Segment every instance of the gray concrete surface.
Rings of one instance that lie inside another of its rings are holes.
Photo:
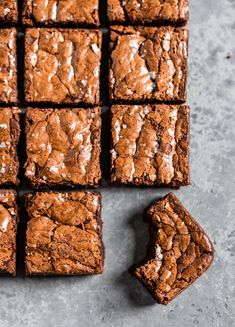
[[[234,290],[235,282],[235,150],[235,0],[190,0],[190,59],[188,89],[188,103],[192,106],[191,126],[191,171],[193,183],[190,187],[183,188],[175,192],[189,210],[206,230],[213,241],[217,252],[214,263],[209,271],[180,296],[167,306],[157,305],[138,282],[128,275],[127,270],[132,263],[141,259],[144,254],[147,241],[147,227],[142,221],[142,212],[151,201],[167,193],[169,189],[109,188],[105,186],[101,189],[103,197],[104,240],[106,249],[105,273],[98,277],[67,278],[25,278],[20,276],[14,279],[8,278],[0,278],[0,327],[56,327],[123,326],[136,327],[149,326],[170,327],[185,326],[220,327],[235,326],[235,294]]]

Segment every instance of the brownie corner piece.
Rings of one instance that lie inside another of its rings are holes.
[[[185,103],[186,97],[187,63],[188,55],[188,31],[184,29],[175,28],[167,26],[163,27],[147,27],[111,26],[110,41],[109,77],[110,100],[113,102],[127,101],[132,103],[149,100],[154,101]]]
[[[147,0],[139,2],[135,1],[130,1],[108,0],[108,18],[110,23],[120,24],[124,23],[135,24],[152,24],[156,23],[158,24],[180,26],[187,24],[189,14],[188,13],[188,0],[182,0],[170,1],[166,0],[153,2],[152,0]]]
[[[113,105],[111,108],[111,148],[110,152],[111,158],[111,182],[119,184],[127,184],[149,186],[155,186],[164,185],[174,187],[178,187],[190,184],[189,151],[189,107],[184,105],[149,105]]]
[[[27,28],[25,36],[25,98],[26,102],[31,103],[74,104],[79,103],[89,105],[100,105],[100,70],[101,56],[102,32],[98,30],[79,29],[41,28]]]
[[[204,231],[184,207],[173,193],[170,193],[150,206],[147,211],[147,217],[150,227],[150,238],[148,252],[146,257],[141,264],[132,269],[132,273],[144,286],[150,293],[156,301],[162,304],[167,304],[188,287],[210,267],[214,257],[214,249],[210,240]]]
[[[100,184],[101,176],[100,158],[101,150],[101,107],[95,107],[93,108],[46,109],[30,108],[26,109],[26,121],[25,125],[26,143],[26,150],[27,160],[25,164],[25,175],[32,186],[36,188],[45,187],[75,186],[96,187]]]
[[[26,195],[26,207],[28,218],[26,237],[26,250],[25,269],[27,275],[84,275],[101,274],[103,271],[104,255],[104,249],[102,239],[101,202],[101,195],[97,192],[64,192],[60,193],[56,192],[39,192]]]
[[[17,0],[1,0],[0,3],[0,23],[7,24],[16,24],[18,20],[18,5]]]
[[[17,103],[18,99],[17,100],[18,95],[17,86],[17,63],[16,44],[16,40],[17,34],[15,28],[0,28],[0,65],[1,69],[0,88],[0,103],[4,103],[8,104],[12,103]]]
[[[0,110],[0,186],[7,185],[19,185],[19,180],[18,176],[19,172],[19,160],[18,156],[17,151],[20,135],[20,110],[17,108],[5,108],[1,107]]]
[[[0,192],[0,273],[7,274],[14,276],[16,275],[16,237],[18,221],[18,209],[16,200],[17,194],[15,190],[10,189],[6,190],[7,189],[1,189]]]
[[[74,0],[60,1],[54,0],[47,2],[45,0],[43,4],[41,0],[23,0],[22,20],[24,25],[29,26],[38,25],[43,26],[66,26],[67,24],[89,26],[99,26],[99,0],[92,0],[80,1]]]

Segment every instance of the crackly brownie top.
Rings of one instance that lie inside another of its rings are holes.
[[[80,274],[98,273],[102,271],[103,260],[102,253],[100,210],[101,205],[100,201],[100,197],[99,193],[85,192],[57,193],[40,192],[35,194],[29,194],[26,198],[26,204],[29,221],[27,227],[26,266],[27,272],[32,274],[43,273]]]
[[[79,102],[94,104],[99,103],[99,81],[101,50],[101,32],[93,30],[71,29],[54,29],[35,28],[26,30],[25,81],[25,85],[26,101],[62,103]]]
[[[11,102],[13,103],[17,101],[17,82],[16,71],[17,67],[16,58],[16,31],[14,27],[10,29],[0,29],[0,102]]]
[[[31,108],[26,110],[26,141],[27,161],[25,165],[27,178],[31,181],[34,186],[46,184],[75,185],[95,185],[99,183],[101,177],[100,164],[100,141],[101,125],[100,108],[97,107],[92,109],[41,109]]]
[[[119,27],[111,27],[111,48],[110,71],[110,90],[112,100],[127,100],[131,101],[135,100],[153,99],[165,101],[185,101],[186,91],[186,76],[188,51],[187,46],[188,32],[184,29],[178,29],[170,27],[162,27],[158,28],[148,27]]]
[[[147,0],[143,1],[129,0],[108,0],[108,17],[111,22],[123,22],[142,23],[159,22],[178,24],[183,24],[187,22],[188,18],[188,0]]]
[[[208,237],[202,229],[182,205],[172,192],[165,197],[151,206],[147,212],[148,218],[150,223],[151,237],[150,244],[151,242],[150,259],[136,269],[134,275],[141,280],[159,302],[166,304],[187,287],[204,272],[208,269],[213,259],[214,249]]]
[[[17,174],[18,176],[19,163],[17,153],[17,147],[19,139],[20,129],[19,118],[19,114],[20,110],[13,108],[0,108],[0,184],[5,184],[9,183],[16,184],[18,183],[18,179]]]
[[[16,229],[17,219],[16,196],[16,192],[12,190],[0,190],[0,272],[6,272],[15,275],[15,267],[16,261],[15,263],[16,258],[15,254],[16,248]]]
[[[126,184],[130,183],[143,185],[168,184],[176,186],[189,184],[189,107],[185,106],[169,105],[114,105],[111,110],[112,114],[112,138],[111,161],[111,181]]]
[[[18,18],[18,11],[17,0],[1,0],[0,3],[0,21],[5,22],[3,23],[8,23],[12,22],[16,23]]]
[[[23,13],[23,22],[31,25],[34,23],[42,23],[46,25],[56,23],[74,23],[95,25],[99,25],[98,6],[98,0],[46,0],[24,0]]]

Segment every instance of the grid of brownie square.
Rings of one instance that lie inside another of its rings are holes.
[[[72,104],[79,103],[95,105],[100,103],[100,83],[99,79],[100,73],[101,49],[102,34],[99,30],[71,29],[57,29],[35,28],[26,29],[25,40],[25,100],[28,102],[38,102],[62,104]]]
[[[63,25],[70,23],[78,25],[88,25],[95,26],[99,25],[99,21],[98,8],[99,0],[59,0],[23,0],[23,12],[22,14],[23,24],[30,26],[37,24],[48,26]]]
[[[0,3],[0,22],[4,24],[13,24],[17,23],[18,19],[18,5],[17,0],[1,0]]]
[[[150,100],[152,101],[173,102],[184,102],[186,99],[186,83],[187,69],[188,47],[188,34],[187,30],[170,27],[130,27],[117,26],[111,27],[109,84],[110,82],[110,97],[111,101],[120,102],[124,100],[131,102]]]
[[[16,185],[19,183],[18,175],[19,171],[19,161],[17,152],[17,148],[19,141],[20,133],[20,129],[19,116],[20,110],[16,108],[0,108],[0,186],[9,184]]]
[[[16,237],[18,221],[18,213],[16,201],[16,191],[8,189],[10,190],[0,190],[0,273],[6,273],[15,276],[16,274]]]
[[[179,26],[187,24],[188,16],[188,0],[179,0],[171,1],[167,0],[155,1],[151,0],[139,1],[131,1],[107,0],[108,8],[108,18],[110,23],[123,24],[121,23],[130,24],[145,24],[147,23],[152,24],[156,23],[166,25],[166,24]]]
[[[102,226],[100,214],[101,208],[101,198],[100,194],[93,192],[75,192],[65,193],[40,192],[35,194],[28,194],[26,197],[26,207],[28,215],[28,219],[26,241],[26,274],[31,275],[46,275],[50,274],[69,275],[78,275],[97,274],[102,273],[103,267],[103,261]]]
[[[25,174],[33,187],[52,186],[98,186],[101,178],[100,160],[101,144],[100,146],[101,128],[101,111],[99,107],[89,109],[43,109],[29,108],[26,112],[26,127],[25,131],[26,137],[26,143],[27,161],[25,165],[26,170]]]
[[[6,29],[0,29],[0,103],[17,103],[17,69],[16,46],[16,28],[8,28]]]
[[[112,127],[111,146],[111,182],[121,184],[144,185],[166,185],[176,187],[190,184],[189,169],[189,107],[185,106],[167,105],[114,105],[111,110],[111,123]]]

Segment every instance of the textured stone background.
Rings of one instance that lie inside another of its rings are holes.
[[[171,327],[184,326],[191,327],[195,326],[218,327],[235,326],[235,291],[235,264],[234,260],[235,246],[235,120],[235,0],[191,0],[190,33],[190,61],[188,87],[188,103],[192,106],[191,124],[191,163],[192,185],[175,192],[188,209],[203,226],[214,243],[217,253],[212,268],[186,291],[166,307],[156,304],[142,286],[126,272],[129,266],[143,257],[147,240],[147,227],[142,221],[142,212],[151,201],[167,193],[167,189],[109,188],[105,186],[101,189],[103,196],[104,239],[106,250],[105,273],[98,277],[39,278],[24,278],[22,274],[14,279],[5,277],[0,279],[0,327],[51,327],[128,326],[132,327],[152,326]]]

